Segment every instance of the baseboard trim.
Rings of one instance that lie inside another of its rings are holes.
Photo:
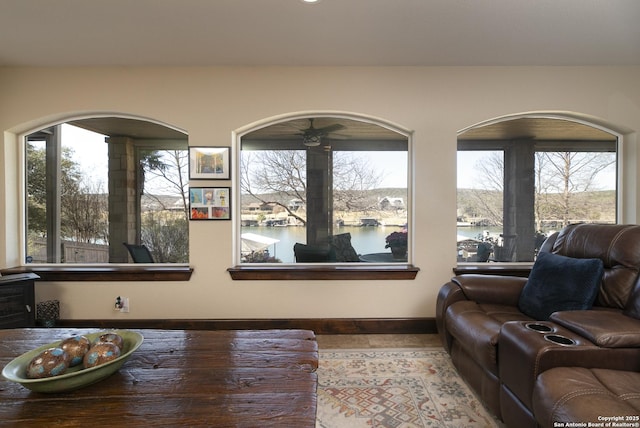
[[[58,320],[56,324],[61,327],[90,328],[132,328],[200,330],[279,329],[302,329],[311,330],[318,334],[433,334],[437,333],[435,318],[413,318],[337,319],[258,319],[216,320],[208,319],[149,319],[127,320],[120,319],[114,320],[72,320],[68,319]]]

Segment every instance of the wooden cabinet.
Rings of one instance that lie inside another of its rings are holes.
[[[12,328],[35,327],[35,314],[36,310],[34,288],[34,281],[40,277],[31,273],[23,273],[25,274],[5,275],[0,277],[0,329]]]

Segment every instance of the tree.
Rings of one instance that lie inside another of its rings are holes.
[[[243,151],[241,157],[241,176],[240,183],[242,192],[252,196],[264,204],[272,204],[280,207],[303,224],[306,224],[306,220],[289,207],[288,200],[295,199],[306,202],[306,152],[298,150]],[[268,195],[276,193],[278,198],[266,198],[260,195]]]
[[[589,207],[577,205],[575,194],[586,192],[594,189],[594,184],[599,174],[615,162],[615,154],[586,152],[543,152],[540,157],[540,181],[545,184],[542,186],[546,194],[555,193],[561,196],[555,202],[550,204],[553,211],[560,214],[563,226],[568,225],[571,219],[589,219]]]
[[[615,154],[598,152],[536,152],[535,181],[536,198],[535,203],[535,213],[537,229],[541,229],[541,220],[558,219],[566,226],[571,220],[582,219],[593,219],[593,207],[586,202],[586,198],[580,196],[586,192],[599,190],[596,185],[597,179],[603,171],[615,163]],[[504,177],[504,163],[500,152],[492,152],[475,164],[478,175],[478,188],[471,190],[465,206],[465,213],[491,218],[496,224],[502,224],[502,197]]]
[[[465,208],[465,213],[471,217],[481,218],[493,225],[503,225],[504,163],[504,159],[501,152],[492,151],[476,163],[475,168],[477,171],[477,187],[468,192],[470,197]]]
[[[188,263],[189,257],[188,220],[169,211],[145,212],[142,217],[141,234],[141,240],[149,249],[153,255],[156,263]]]
[[[46,252],[43,238],[49,238],[51,232],[48,228],[48,217],[59,216],[60,228],[58,232],[62,241],[103,244],[108,242],[107,198],[100,187],[86,180],[86,175],[81,171],[80,164],[74,160],[74,151],[68,147],[62,146],[60,154],[59,174],[47,170],[46,143],[31,139],[26,143],[27,219],[27,255],[41,257],[52,252],[50,247]],[[57,207],[58,213],[48,212],[49,207],[47,203],[48,191],[48,179],[56,181],[51,184],[59,191],[60,202]]]
[[[241,162],[241,189],[243,193],[254,197],[264,204],[272,204],[283,208],[291,216],[305,224],[306,220],[294,210],[289,207],[289,200],[296,199],[305,203],[307,196],[307,171],[306,152],[302,150],[266,150],[264,151],[243,151]],[[378,186],[382,179],[382,175],[369,166],[364,158],[348,152],[334,152],[332,169],[334,197],[333,203],[334,209],[345,210],[363,210],[370,209],[377,201],[373,202],[365,197],[365,190],[370,190]],[[264,195],[270,195],[267,199]]]
[[[63,223],[63,234],[65,238],[78,242],[93,243],[108,243],[108,201],[105,193],[99,184],[87,183],[89,184],[79,184],[76,191],[67,193],[64,197],[64,202],[61,207]]]
[[[334,152],[333,175],[334,179],[333,183],[334,187],[334,209],[346,211],[364,211],[375,208],[378,201],[366,197],[366,190],[373,189],[379,186],[382,180],[382,174],[371,168],[364,158],[356,156],[351,152]]]
[[[189,222],[188,179],[188,150],[162,150],[158,151],[143,152],[140,162],[141,180],[143,180],[142,187],[148,197],[156,201],[161,208],[158,212],[148,211],[142,213],[140,236],[141,242],[145,244],[152,253],[156,262],[163,263],[188,263],[189,245],[188,226]],[[161,196],[174,196],[181,201],[180,211],[176,212],[176,205],[166,206],[166,199]]]
[[[140,161],[141,181],[142,190],[141,194],[145,193],[145,188],[152,187],[153,193],[147,191],[147,195],[161,205],[166,210],[171,210],[176,208],[165,206],[165,201],[157,196],[162,195],[176,195],[182,202],[181,207],[184,213],[185,218],[188,222],[188,209],[189,205],[188,196],[188,150],[164,150],[160,151],[143,152]]]
[[[47,221],[46,217],[47,193],[46,149],[28,141],[26,146],[27,160],[27,219],[29,232],[44,237],[47,233]],[[61,207],[70,207],[80,191],[80,184],[82,176],[78,163],[73,160],[73,151],[67,147],[62,147],[60,164],[61,174],[57,181],[61,194]],[[61,219],[61,225],[63,233],[68,233],[73,236],[73,226],[64,215]],[[81,205],[76,209],[84,209]]]

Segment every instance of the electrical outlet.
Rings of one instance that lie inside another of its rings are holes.
[[[129,298],[127,297],[123,297],[119,296],[115,298],[114,310],[123,313],[129,313]]]
[[[129,303],[129,298],[127,297],[122,297],[121,300],[122,300],[122,304],[120,310],[121,313],[129,313],[129,308],[130,310]]]

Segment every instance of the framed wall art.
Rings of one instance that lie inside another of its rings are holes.
[[[190,220],[231,220],[231,191],[230,187],[193,187],[189,189],[190,205]]]
[[[230,147],[189,147],[189,173],[190,179],[226,180],[231,179],[230,170]]]

